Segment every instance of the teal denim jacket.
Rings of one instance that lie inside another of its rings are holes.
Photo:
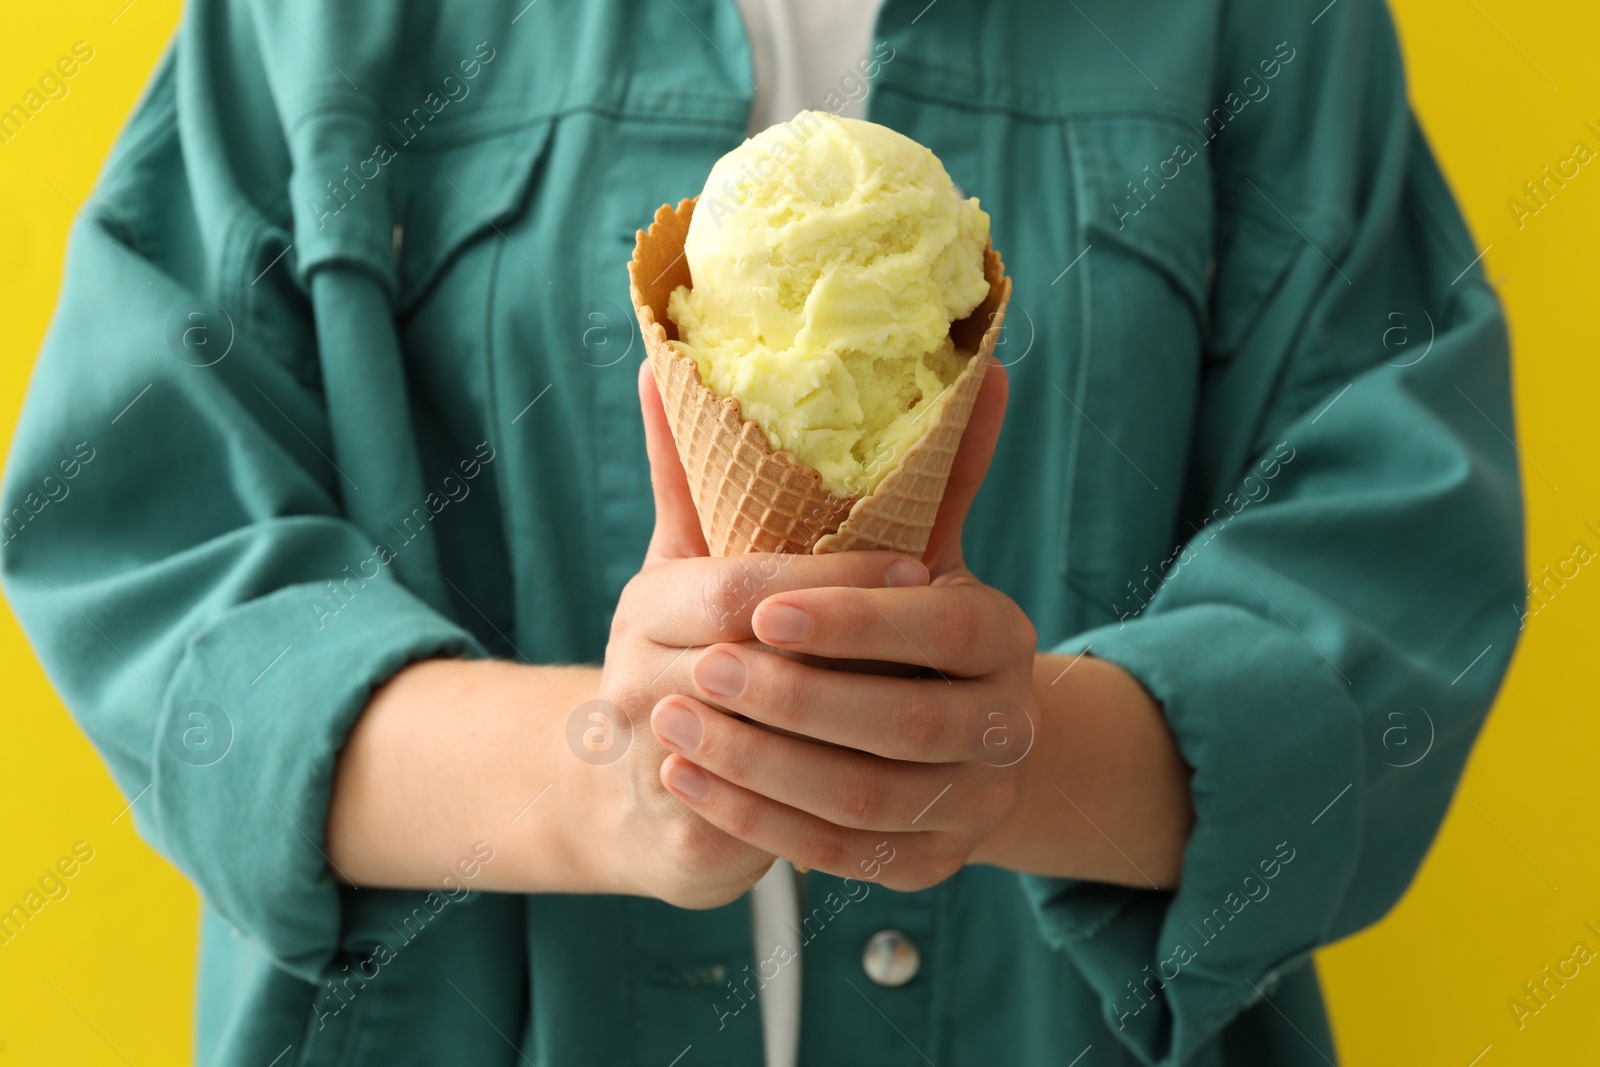
[[[713,161],[743,139],[752,93],[748,44],[733,0],[521,0],[395,4],[378,0],[195,0],[74,232],[59,306],[9,458],[3,503],[5,591],[63,698],[107,761],[144,834],[204,895],[197,1060],[209,1064],[755,1064],[761,1057],[748,903],[692,913],[640,898],[483,894],[456,880],[431,893],[341,889],[321,851],[335,756],[372,690],[410,661],[439,656],[598,662],[619,591],[640,563],[653,518],[634,380],[641,352],[623,272],[635,232],[660,204],[697,193]],[[887,0],[875,30],[869,116],[930,146],[987,211],[1016,287],[1002,348],[1013,396],[994,464],[965,531],[971,567],[1028,611],[1045,649],[1088,651],[1129,669],[1161,703],[1189,765],[1197,820],[1176,893],[967,869],[937,888],[905,895],[810,875],[807,909],[828,908],[804,954],[803,1064],[1319,1064],[1334,1054],[1310,953],[1379,919],[1403,893],[1429,845],[1515,645],[1523,593],[1521,515],[1503,315],[1407,102],[1394,30],[1380,0],[1078,0]],[[921,946],[921,973],[895,990],[863,979],[861,946],[888,927]],[[63,500],[49,493],[82,447],[95,451]],[[1066,801],[1038,819],[1081,819]]]

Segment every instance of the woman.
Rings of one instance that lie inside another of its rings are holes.
[[[198,1045],[200,1063],[1042,1063],[1301,1064],[1335,1059],[1310,953],[1384,915],[1417,870],[1511,654],[1523,577],[1504,323],[1456,209],[1407,108],[1394,34],[1381,3],[1224,0],[818,4],[707,0],[412,5],[201,0],[128,127],[75,236],[62,301],[15,443],[6,489],[6,591],[52,676],[129,797],[141,830],[204,894]],[[718,156],[801,106],[867,116],[926,143],[987,211],[1016,287],[1009,328],[924,562],[878,553],[767,561],[708,559],[627,310],[623,262],[655,206],[696,192]],[[745,644],[754,637],[785,650],[923,665],[918,679],[822,669]],[[37,485],[72,464],[78,490],[46,510]],[[811,869],[798,887],[777,856]]]

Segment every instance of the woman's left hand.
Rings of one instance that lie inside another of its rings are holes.
[[[706,820],[755,847],[830,874],[870,879],[900,891],[929,887],[950,877],[1009,812],[1018,792],[1018,764],[1033,745],[1040,718],[1033,686],[1034,628],[1007,596],[978,582],[962,567],[915,586],[878,589],[824,588],[787,592],[765,599],[754,615],[756,637],[778,650],[816,656],[922,665],[923,677],[901,678],[812,666],[776,652],[735,644],[715,644],[700,652],[691,674],[702,699],[679,695],[663,698],[651,714],[654,733],[672,753],[662,767],[662,781]]]

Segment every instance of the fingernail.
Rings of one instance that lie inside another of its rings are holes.
[[[771,604],[760,611],[759,625],[762,635],[772,641],[780,643],[796,643],[804,641],[813,634],[813,621],[810,615],[802,609],[787,604]]]
[[[655,732],[663,741],[682,751],[695,751],[702,740],[702,728],[698,716],[679,704],[663,703],[655,709],[652,718],[652,725]]]
[[[709,783],[707,778],[701,770],[687,761],[679,759],[671,761],[664,765],[663,776],[666,785],[671,790],[693,800],[704,800],[708,793]]]
[[[889,587],[923,586],[929,584],[930,576],[926,567],[919,561],[907,558],[895,561],[886,572],[885,583]]]
[[[693,678],[697,686],[709,694],[726,698],[736,698],[743,692],[746,682],[746,669],[740,661],[731,655],[720,651],[712,651],[702,655],[693,669]]]

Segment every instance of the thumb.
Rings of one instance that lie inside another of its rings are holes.
[[[953,464],[923,559],[933,577],[965,567],[961,542],[962,530],[973,500],[984,480],[1000,433],[1009,394],[1009,380],[1004,364],[991,360],[972,410]]]
[[[646,561],[710,555],[707,546],[650,362],[647,358],[641,365],[638,384],[655,508],[655,527],[646,555]]]

